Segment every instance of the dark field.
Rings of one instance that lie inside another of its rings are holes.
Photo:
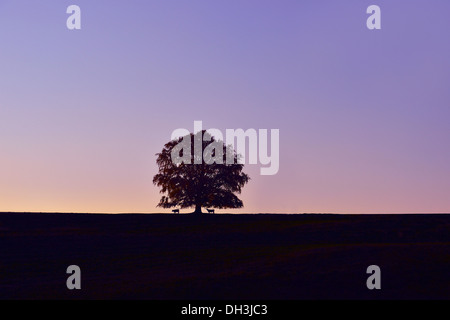
[[[112,215],[0,213],[0,299],[7,299],[270,299],[450,299],[450,215],[207,215],[199,217],[190,215]],[[82,289],[70,291],[66,288],[67,268],[71,264],[79,265],[82,272]],[[381,290],[368,290],[366,268],[373,264],[381,266]]]

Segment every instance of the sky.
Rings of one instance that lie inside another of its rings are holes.
[[[243,170],[252,178],[241,194],[244,209],[217,211],[238,213],[450,213],[450,87],[450,2],[446,0],[352,0],[334,1],[262,0],[172,1],[0,0],[0,211],[123,213],[170,212],[156,207],[160,197],[159,189],[152,184],[152,176],[157,173],[156,155],[178,127],[193,130],[194,120],[203,121],[203,129],[280,129],[280,171],[275,175],[260,175],[260,165],[246,165]],[[81,30],[68,30],[66,8],[73,3],[81,7]],[[368,30],[366,8],[373,4],[381,7],[381,30]]]

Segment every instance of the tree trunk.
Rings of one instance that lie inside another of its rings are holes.
[[[194,213],[197,214],[201,214],[202,213],[201,209],[201,205],[196,205]]]

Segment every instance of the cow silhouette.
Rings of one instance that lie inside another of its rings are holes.
[[[180,213],[179,209],[176,209],[171,211],[175,214],[179,214]]]
[[[213,209],[207,209],[207,212],[210,213],[214,214],[215,212],[215,210]]]

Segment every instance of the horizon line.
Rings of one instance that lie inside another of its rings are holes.
[[[300,212],[296,213],[280,212],[259,212],[237,213],[231,213],[227,212],[221,213],[210,214],[206,212],[202,212],[202,214],[209,215],[278,215],[346,215],[425,215],[432,214],[443,215],[450,214],[450,212],[401,212],[379,213],[369,213],[365,212],[359,213],[348,213],[326,212]],[[101,215],[149,215],[153,214],[168,215],[183,215],[192,214],[192,212],[187,212],[183,213],[175,214],[171,212],[115,212],[80,212],[58,211],[0,211],[0,214],[78,214]]]

